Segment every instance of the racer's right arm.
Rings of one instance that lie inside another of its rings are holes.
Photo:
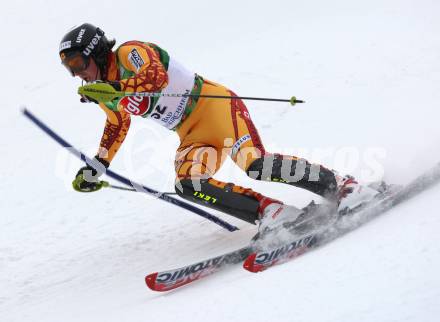
[[[107,116],[105,126],[98,151],[97,156],[110,164],[116,154],[124,141],[129,129],[131,121],[130,114],[123,110],[119,111],[114,111],[108,108],[102,103],[98,105],[103,109]]]

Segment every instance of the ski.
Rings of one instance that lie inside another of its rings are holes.
[[[163,292],[175,289],[201,279],[207,276],[239,263],[243,263],[243,267],[250,272],[260,272],[273,266],[287,262],[340,236],[354,229],[403,202],[412,198],[437,183],[440,179],[440,163],[403,187],[379,200],[365,206],[348,215],[340,217],[336,216],[334,212],[326,212],[325,208],[318,205],[318,211],[315,205],[306,207],[307,211],[316,212],[307,221],[292,225],[292,239],[281,245],[264,250],[254,243],[234,251],[186,266],[171,270],[153,273],[146,276],[144,281],[151,290]],[[318,229],[307,229],[310,227],[318,227]],[[295,237],[295,231],[301,233]],[[355,216],[357,220],[350,220]]]
[[[264,270],[274,265],[281,264],[290,260],[303,254],[313,247],[317,243],[318,234],[312,234],[296,239],[291,242],[287,243],[276,248],[264,251],[253,252],[244,260],[243,264],[243,268],[251,272],[259,272]]]
[[[418,177],[409,184],[377,201],[368,204],[348,215],[337,217],[336,221],[317,232],[301,237],[295,239],[279,246],[252,252],[243,262],[243,268],[254,273],[263,271],[273,266],[285,263],[317,247],[327,243],[336,238],[356,228],[366,222],[396,206],[408,200],[437,183],[440,179],[440,163],[436,166]],[[355,220],[352,219],[355,215]]]
[[[169,291],[201,279],[207,276],[220,271],[226,268],[242,262],[254,251],[255,244],[251,242],[250,244],[239,249],[231,251],[227,253],[179,268],[166,271],[156,272],[149,274],[145,277],[145,281],[150,290],[162,292]],[[324,211],[317,209],[326,209],[322,206],[312,202],[306,207],[302,209],[306,212],[314,212],[323,218]],[[308,221],[303,221],[300,223],[291,223],[289,228],[292,229],[307,224]],[[251,239],[254,241],[259,237],[259,233]]]
[[[252,252],[252,246],[245,246],[245,247],[193,264],[172,270],[157,272],[150,274],[145,277],[145,281],[148,287],[152,290],[162,292],[171,290],[190,283],[212,274],[232,265],[240,263]]]

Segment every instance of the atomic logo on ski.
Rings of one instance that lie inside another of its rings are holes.
[[[283,263],[306,252],[316,241],[316,235],[308,235],[308,236],[295,240],[290,243],[286,244],[274,249],[267,251],[255,252],[248,256],[246,260],[244,261],[243,266],[245,269],[251,272],[259,272],[264,270],[274,265]]]
[[[167,291],[176,288],[194,281],[203,277],[211,274],[215,272],[217,268],[221,265],[224,255],[219,257],[213,258],[205,261],[178,269],[158,273],[158,272],[147,275],[145,279],[147,286],[151,289],[157,291]]]

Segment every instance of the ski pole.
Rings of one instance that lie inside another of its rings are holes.
[[[102,82],[87,84],[78,88],[78,94],[87,96],[99,102],[108,102],[120,97],[129,96],[154,97],[159,97],[163,96],[170,97],[180,97],[203,98],[232,99],[255,100],[264,101],[285,102],[289,102],[292,106],[298,103],[305,103],[305,101],[297,99],[294,95],[289,99],[270,98],[254,97],[234,96],[212,95],[187,94],[169,93],[143,92],[128,92],[118,91],[110,84]]]
[[[108,188],[110,188],[120,190],[135,192],[139,192],[138,190],[134,188],[130,188],[116,185],[110,184],[109,182],[105,181],[100,181],[103,183],[103,187]],[[178,193],[172,192],[162,192],[159,194],[168,195],[175,195]]]
[[[214,223],[231,232],[239,230],[236,226],[232,225],[218,217],[213,215],[206,211],[191,204],[171,196],[166,195],[147,186],[139,184],[107,168],[106,175],[128,186],[142,187],[139,191],[157,198],[166,202],[174,205],[198,215]],[[27,108],[23,107],[22,111],[23,115],[27,118],[51,138],[83,161],[90,165],[95,164],[92,160],[79,150],[74,147],[63,138],[46,125],[43,121],[38,118],[31,112]]]

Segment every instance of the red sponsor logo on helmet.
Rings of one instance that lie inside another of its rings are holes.
[[[121,99],[119,103],[125,111],[131,114],[136,115],[141,115],[145,114],[148,110],[151,102],[149,97],[135,96],[129,96]]]

